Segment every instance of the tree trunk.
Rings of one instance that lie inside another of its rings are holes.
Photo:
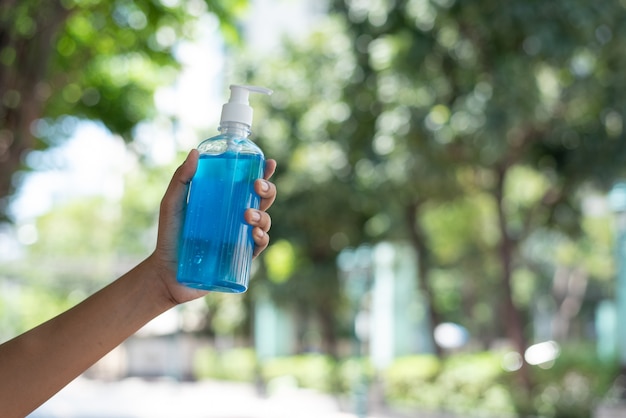
[[[31,131],[31,125],[41,114],[43,106],[49,95],[49,87],[46,82],[49,58],[54,48],[54,41],[58,31],[66,21],[70,13],[58,1],[38,3],[34,1],[30,17],[34,19],[35,30],[31,36],[18,34],[15,26],[20,17],[11,12],[17,8],[11,1],[0,6],[0,51],[12,51],[13,57],[11,62],[0,63],[0,219],[5,215],[6,197],[13,192],[13,175],[20,167],[25,153],[35,147],[35,141]]]
[[[320,323],[322,336],[322,342],[323,344],[322,351],[334,358],[338,358],[337,346],[336,323],[336,318],[333,313],[337,309],[330,309],[327,307],[319,306],[317,310],[317,316]]]
[[[421,202],[415,201],[407,206],[406,211],[406,221],[411,242],[416,254],[418,262],[418,275],[417,280],[419,288],[428,305],[429,323],[429,330],[431,337],[434,336],[434,329],[441,321],[440,316],[434,305],[434,297],[432,289],[429,283],[430,267],[431,269],[430,253],[425,234],[419,223]],[[442,352],[441,347],[440,348],[434,340],[434,345],[437,355],[441,356]]]
[[[516,245],[514,240],[510,235],[507,223],[507,218],[504,206],[504,189],[508,166],[504,165],[496,169],[496,187],[494,191],[494,196],[497,209],[498,225],[500,233],[500,238],[498,249],[501,265],[502,305],[502,315],[503,325],[516,351],[523,357],[526,349],[527,345],[521,313],[514,304],[511,285],[513,268],[513,256]],[[532,385],[527,363],[523,360],[519,374],[522,384],[529,393]]]

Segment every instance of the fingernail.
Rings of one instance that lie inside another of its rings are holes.
[[[270,187],[269,182],[268,182],[265,180],[264,179],[261,183],[261,187],[262,191],[266,192],[269,191]]]
[[[251,215],[251,220],[254,222],[259,221],[261,217],[260,213],[257,211],[253,211]]]
[[[256,231],[256,236],[260,239],[264,237],[265,236],[265,232],[261,229],[259,227]]]

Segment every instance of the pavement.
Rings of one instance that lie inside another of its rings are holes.
[[[88,379],[79,377],[29,416],[29,418],[201,418],[361,418],[365,415],[358,416],[348,411],[341,401],[331,396],[313,391],[300,389],[285,385],[274,390],[271,395],[261,396],[253,385],[218,381],[182,382],[167,379],[151,381],[142,379],[130,378],[119,381],[109,382]],[[367,415],[368,418],[387,418],[380,416]]]

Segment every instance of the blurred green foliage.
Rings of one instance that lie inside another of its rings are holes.
[[[256,354],[253,349],[245,348],[231,350],[224,352],[219,352],[211,347],[205,347],[197,351],[194,358],[194,374],[196,378],[203,379],[209,378],[221,380],[240,381],[251,382],[255,380],[257,369],[257,359]]]
[[[346,247],[389,240],[411,241],[419,261],[418,283],[428,302],[434,324],[446,320],[459,321],[486,346],[504,335],[522,352],[532,331],[527,325],[537,303],[546,303],[558,309],[563,300],[551,291],[558,270],[579,271],[596,299],[612,295],[611,213],[582,213],[587,198],[603,195],[616,179],[625,174],[626,148],[623,126],[624,108],[620,95],[626,88],[619,72],[624,63],[624,5],[616,0],[597,4],[579,1],[497,3],[489,0],[475,2],[410,0],[391,2],[332,1],[330,17],[323,20],[308,39],[287,39],[270,57],[253,51],[233,61],[233,77],[274,88],[271,108],[261,110],[255,130],[260,146],[280,163],[275,180],[281,192],[271,214],[277,219],[271,232],[277,240],[288,240],[302,259],[289,279],[276,283],[257,281],[253,286],[268,287],[278,303],[316,315],[329,336],[342,331],[342,324],[325,318],[323,312],[340,310],[344,301],[334,296],[340,285],[334,264],[337,254]],[[585,338],[571,326],[569,338]],[[265,258],[268,270],[276,269],[271,258]]]
[[[536,384],[533,391],[533,402],[531,410],[547,416],[563,418],[570,417],[589,417],[593,408],[597,406],[599,402],[610,397],[611,389],[619,373],[619,368],[617,362],[611,361],[601,361],[594,355],[595,347],[591,344],[583,342],[563,346],[559,357],[549,369],[536,368],[533,370]],[[519,406],[518,410],[523,411],[523,406]]]
[[[268,360],[261,365],[261,376],[265,382],[270,383],[275,379],[287,376],[294,378],[297,387],[304,387],[327,392],[332,392],[334,388],[333,383],[334,369],[335,363],[329,356],[318,354],[304,354],[296,356],[281,357]]]
[[[378,379],[390,409],[410,413],[414,411],[443,411],[465,417],[500,417],[531,416],[557,418],[588,418],[599,401],[606,396],[617,373],[616,365],[595,360],[593,345],[585,344],[573,344],[562,347],[561,355],[551,364],[541,367],[535,366],[532,370],[536,385],[530,397],[520,396],[522,389],[513,374],[502,369],[504,352],[481,352],[456,354],[442,359],[431,355],[416,355],[400,357],[377,375],[366,359],[354,358],[336,360],[324,355],[312,354],[275,358],[259,365],[253,351],[238,349],[221,353],[209,348],[197,351],[195,372],[197,378],[254,382],[260,378],[269,387],[284,385],[333,393],[339,396],[348,396],[363,379],[371,384]]]

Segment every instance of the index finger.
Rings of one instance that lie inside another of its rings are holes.
[[[277,162],[276,161],[272,159],[268,159],[265,163],[265,169],[263,179],[267,180],[272,177],[274,173],[277,166]]]

